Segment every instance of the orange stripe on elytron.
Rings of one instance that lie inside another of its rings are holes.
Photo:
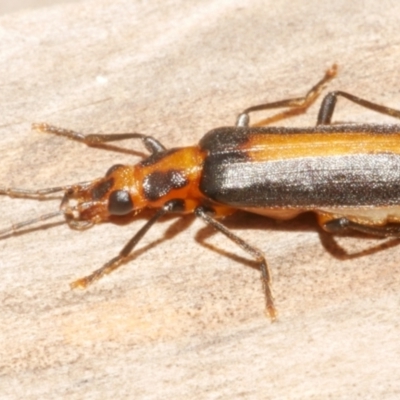
[[[315,133],[293,134],[251,134],[245,144],[240,146],[240,150],[244,151],[249,158],[256,161],[280,160],[293,158],[335,156],[371,153],[387,153],[400,154],[400,125],[399,132],[387,134],[380,133],[350,132],[334,133],[318,132],[317,127]]]

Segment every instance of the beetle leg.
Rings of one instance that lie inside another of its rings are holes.
[[[335,91],[327,94],[322,101],[317,120],[317,125],[327,125],[331,124],[331,120],[337,100],[337,96],[341,96],[361,106],[374,111],[397,118],[400,118],[400,111],[387,107],[365,100],[353,95],[346,92],[340,91]]]
[[[396,237],[400,238],[400,225],[390,226],[374,226],[366,225],[354,222],[345,217],[337,218],[324,223],[322,226],[325,230],[331,233],[341,233],[350,230],[381,237]]]
[[[200,218],[206,223],[222,233],[255,259],[259,264],[261,273],[261,277],[266,301],[266,311],[273,322],[276,319],[277,313],[274,305],[271,287],[271,277],[264,254],[258,249],[250,245],[227,228],[210,215],[210,210],[203,207],[198,207],[195,211],[195,215]]]
[[[156,139],[147,135],[139,133],[127,133],[105,134],[85,134],[71,130],[66,129],[53,126],[46,123],[36,123],[32,125],[32,129],[38,130],[42,132],[51,133],[56,135],[65,137],[69,139],[84,143],[89,146],[96,146],[115,141],[130,139],[141,139],[146,149],[152,153],[152,154],[161,152],[167,149]]]
[[[327,70],[324,77],[314,86],[310,89],[304,97],[289,99],[253,106],[246,109],[241,113],[239,115],[236,122],[236,126],[241,127],[248,127],[250,123],[249,113],[253,112],[279,108],[289,108],[289,109],[262,120],[251,126],[263,126],[286,118],[304,113],[315,101],[328,82],[336,76],[337,70],[336,63],[331,68]]]
[[[100,268],[89,275],[75,281],[70,284],[71,288],[84,288],[95,281],[110,273],[116,269],[127,260],[128,257],[134,248],[154,224],[164,215],[171,212],[177,212],[181,210],[181,202],[179,201],[173,200],[168,202],[154,214],[152,218],[146,222],[144,226],[135,234],[123,248],[117,256],[113,258]]]

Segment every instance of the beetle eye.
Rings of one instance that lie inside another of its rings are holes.
[[[133,209],[133,203],[129,194],[127,190],[117,190],[112,192],[109,198],[108,208],[109,214],[119,216],[129,214]]]

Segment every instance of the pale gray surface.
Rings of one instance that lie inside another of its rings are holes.
[[[22,10],[26,10],[61,4],[81,2],[85,0],[11,0],[13,1],[7,0],[2,0],[0,3],[0,14],[12,13],[21,11]]]
[[[263,315],[263,297],[258,273],[232,244],[191,218],[161,221],[141,243],[135,261],[85,291],[70,291],[67,283],[88,273],[116,254],[149,214],[126,226],[105,224],[84,232],[75,232],[62,225],[0,241],[2,279],[0,283],[0,398],[89,399],[129,398],[256,399],[395,399],[400,397],[400,345],[398,319],[400,300],[400,249],[395,241],[383,251],[371,251],[383,242],[374,239],[340,238],[339,242],[351,253],[361,250],[371,254],[347,260],[336,259],[322,245],[312,217],[278,224],[266,218],[242,213],[226,221],[227,226],[266,252],[273,275],[279,321],[271,325]],[[236,113],[251,104],[304,94],[334,61],[340,65],[340,76],[330,85],[400,109],[400,103],[398,2],[304,1],[246,1],[183,1],[143,2],[98,0],[1,17],[0,21],[1,131],[0,186],[43,187],[86,180],[103,174],[112,163],[137,161],[136,157],[109,153],[31,131],[29,123],[43,121],[87,132],[139,131],[153,134],[169,147],[195,143],[210,128],[233,123]],[[0,198],[2,226],[58,208],[57,202],[37,202]],[[340,100],[337,120],[379,121],[389,120]],[[317,106],[306,115],[286,123],[309,125],[315,122]]]

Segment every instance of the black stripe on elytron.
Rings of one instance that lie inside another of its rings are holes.
[[[207,156],[204,163],[202,176],[199,187],[203,194],[215,201],[228,205],[238,207],[288,207],[309,208],[335,206],[375,206],[398,205],[400,201],[400,155],[388,153],[370,154],[360,154],[344,156],[310,157],[260,162],[244,160],[240,160],[235,153],[218,154]]]

